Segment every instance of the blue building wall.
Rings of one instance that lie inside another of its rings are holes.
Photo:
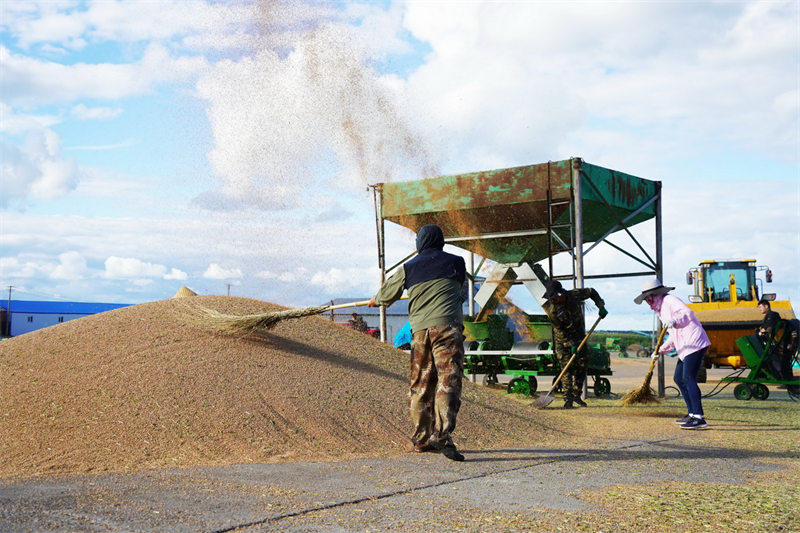
[[[127,306],[131,304],[38,301],[12,300],[0,302],[0,310],[5,311],[5,316],[10,319],[10,336],[16,336],[75,319]],[[1,330],[5,333],[9,329],[6,323]]]

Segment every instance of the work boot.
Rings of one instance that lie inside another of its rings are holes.
[[[437,451],[431,444],[429,440],[427,442],[415,444],[412,450],[416,453],[423,453],[433,451]]]
[[[573,400],[566,400],[564,404],[564,409],[575,409],[575,407],[573,404]]]
[[[581,407],[587,407],[587,403],[581,399],[580,398],[576,398],[574,401],[574,403],[575,403]]]
[[[441,450],[444,456],[453,461],[459,462],[464,461],[464,456],[456,449],[455,445],[451,443],[452,444],[445,445]]]
[[[464,461],[464,456],[456,449],[455,445],[451,442],[445,443],[444,444],[433,440],[429,440],[427,444],[429,444],[431,449],[437,451],[441,452],[444,456],[451,460],[456,461]]]

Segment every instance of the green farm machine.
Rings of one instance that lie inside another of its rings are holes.
[[[465,375],[482,375],[484,385],[494,385],[499,382],[498,375],[511,376],[506,388],[509,393],[532,395],[537,392],[539,385],[538,380],[544,376],[555,378],[561,371],[560,361],[554,356],[552,349],[552,327],[546,315],[528,315],[524,317],[529,340],[513,342],[513,334],[506,326],[509,316],[496,312],[487,316],[486,321],[475,321],[470,317],[465,317]],[[588,346],[588,363],[587,376],[593,380],[591,387],[597,397],[609,396],[611,390],[610,380],[606,377],[612,375],[609,352],[602,345]]]

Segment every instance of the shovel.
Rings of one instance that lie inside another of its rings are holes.
[[[554,382],[552,387],[547,395],[539,397],[533,402],[533,406],[538,409],[544,408],[554,401],[554,397],[552,395],[554,391],[558,386],[562,378],[598,324],[602,317],[598,317],[577,348]]]

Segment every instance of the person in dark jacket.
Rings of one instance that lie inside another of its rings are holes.
[[[762,323],[755,330],[755,334],[764,346],[771,345],[769,356],[767,363],[767,368],[771,369],[775,377],[785,380],[793,380],[792,362],[794,355],[797,351],[798,331],[796,319],[782,320],[780,314],[771,310],[770,300],[762,299],[758,303],[758,309],[764,316]],[[784,384],[778,388],[785,388]]]
[[[583,307],[584,300],[591,298],[599,309],[599,317],[604,318],[607,314],[604,302],[594,288],[580,288],[566,291],[558,280],[550,280],[545,284],[546,290],[543,296],[547,301],[542,305],[553,326],[554,353],[559,360],[562,368],[567,364],[586,334]],[[584,407],[588,406],[581,398],[584,381],[586,377],[588,362],[587,348],[585,343],[562,378],[562,385],[565,400],[564,409],[572,409],[576,404]]]
[[[758,302],[757,307],[760,313],[764,315],[763,321],[756,330],[756,334],[764,345],[771,342],[772,338],[773,330],[775,326],[781,318],[777,312],[771,310],[771,305],[769,300],[762,299]]]
[[[437,451],[454,461],[463,461],[464,457],[456,448],[451,435],[455,429],[457,415],[460,408],[464,359],[463,316],[463,288],[466,278],[464,258],[442,251],[445,243],[442,229],[435,225],[426,225],[419,229],[416,238],[417,256],[408,261],[387,280],[369,303],[370,307],[392,305],[407,289],[409,298],[409,319],[412,332],[409,399],[414,431],[411,439],[416,452]]]
[[[351,328],[357,331],[362,332],[367,332],[369,328],[365,320],[361,316],[356,313],[352,313],[352,317],[348,321]]]

